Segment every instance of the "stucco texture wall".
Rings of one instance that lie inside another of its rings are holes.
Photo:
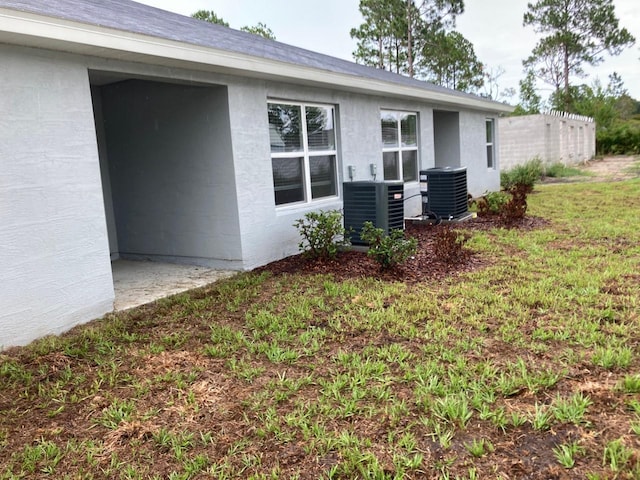
[[[342,201],[340,196],[310,203],[276,206],[274,197],[268,119],[266,107],[269,100],[330,104],[336,106],[336,116],[338,149],[338,183],[341,194],[342,182],[349,181],[348,169],[350,165],[355,167],[356,175],[353,180],[374,180],[369,164],[376,164],[378,173],[375,180],[382,181],[382,163],[380,121],[380,109],[395,109],[419,112],[421,133],[419,148],[422,165],[433,166],[433,139],[424,130],[430,131],[431,120],[423,122],[421,118],[430,119],[432,111],[427,107],[379,98],[325,89],[317,89],[285,84],[247,80],[243,80],[229,86],[229,106],[234,155],[237,168],[236,176],[241,228],[241,237],[245,266],[251,268],[298,252],[299,235],[293,224],[307,212],[314,210],[342,209]],[[407,213],[420,214],[420,199],[416,197],[406,204]],[[406,185],[406,197],[419,193],[418,181]]]
[[[241,238],[245,267],[251,268],[298,252],[299,234],[292,224],[310,210],[342,209],[341,197],[305,204],[276,206],[273,191],[268,121],[266,106],[268,100],[331,104],[336,106],[338,133],[338,150],[339,184],[350,180],[347,167],[355,166],[355,181],[381,181],[383,172],[381,143],[380,110],[398,110],[418,113],[419,127],[419,169],[427,169],[436,166],[436,144],[445,143],[434,134],[434,124],[439,118],[433,114],[438,106],[424,103],[284,84],[246,80],[229,85],[229,104],[239,206]],[[445,142],[453,135],[458,148],[448,148],[451,164],[467,167],[469,191],[475,196],[500,188],[499,172],[497,168],[487,169],[485,122],[487,115],[482,111],[447,112],[446,118],[458,124],[444,130]],[[405,216],[416,216],[422,213],[419,182],[405,183]],[[370,164],[376,164],[378,173],[375,179],[371,173]],[[247,130],[247,125],[252,125],[253,130]]]
[[[501,157],[499,153],[499,128],[498,122],[494,117],[494,125],[496,129],[494,141],[498,146],[494,146],[494,160],[493,167],[488,167],[487,153],[486,126],[487,115],[481,112],[463,111],[460,114],[461,148],[461,166],[467,167],[467,181],[469,193],[475,197],[481,196],[488,192],[500,191],[500,179]]]
[[[62,332],[74,325],[99,316],[112,309],[114,298],[90,91],[86,68],[75,62],[30,50],[0,46],[0,113],[0,268],[0,346],[21,345],[43,335]]]

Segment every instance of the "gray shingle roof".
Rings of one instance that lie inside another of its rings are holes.
[[[479,97],[434,85],[379,69],[366,66],[263,38],[259,36],[177,14],[127,0],[0,0],[1,7],[87,24],[94,25],[196,45],[229,51],[337,73],[372,79],[405,86],[443,93],[457,97],[479,99]],[[488,106],[494,102],[487,101]]]

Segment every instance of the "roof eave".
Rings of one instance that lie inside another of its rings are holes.
[[[347,91],[427,101],[443,105],[499,113],[511,112],[514,107],[476,97],[467,97],[363,77],[351,75],[234,52],[206,47],[155,37],[18,11],[0,8],[0,42],[114,59],[172,67],[224,73],[317,86],[342,89]]]

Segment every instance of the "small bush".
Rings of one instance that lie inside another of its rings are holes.
[[[464,246],[470,238],[470,234],[456,230],[448,226],[440,226],[436,232],[434,238],[434,255],[440,260],[447,263],[458,263],[463,261],[467,256],[467,252],[464,248]]]
[[[377,228],[370,222],[364,222],[360,236],[363,241],[369,244],[368,255],[372,257],[385,269],[403,263],[416,253],[417,249],[417,239],[413,238],[406,238],[402,230],[393,230],[387,236],[382,228]]]
[[[536,182],[541,179],[544,172],[544,168],[541,160],[537,157],[521,165],[519,165],[510,170],[501,172],[501,183],[503,190],[509,194],[511,198],[501,207],[500,214],[507,225],[511,225],[524,217],[527,209],[527,195],[533,191],[533,187]]]
[[[298,230],[303,239],[299,244],[299,249],[312,258],[334,258],[341,247],[346,247],[351,244],[348,236],[348,232],[343,228],[342,216],[341,212],[337,210],[328,210],[330,211],[312,212],[308,212],[303,219],[299,219],[293,224]]]
[[[510,197],[506,192],[490,192],[482,197],[473,200],[472,207],[474,204],[479,216],[483,216],[500,213],[504,205],[509,201]]]
[[[522,184],[518,184],[511,187],[509,191],[511,197],[502,208],[500,214],[505,224],[511,225],[524,218],[527,208],[527,196],[532,191],[532,187]]]
[[[501,186],[503,190],[510,191],[515,185],[524,185],[533,188],[534,184],[541,179],[544,172],[544,168],[541,160],[537,157],[521,165],[518,165],[509,170],[502,171],[500,175],[501,179]]]

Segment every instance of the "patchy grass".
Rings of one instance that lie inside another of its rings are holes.
[[[550,220],[544,228],[474,231],[467,244],[480,256],[488,258],[487,267],[437,282],[407,284],[370,279],[339,280],[330,275],[272,275],[267,272],[245,274],[86,325],[60,337],[50,337],[0,355],[0,479],[27,478],[312,479],[395,478],[639,478],[640,417],[639,343],[640,303],[640,181],[546,185],[530,196],[530,213]]]
[[[640,176],[640,157],[636,156],[633,163],[628,167],[625,170],[625,172],[631,174],[631,175]]]
[[[581,169],[576,167],[566,165],[560,162],[559,162],[544,166],[544,177],[559,178],[582,176],[591,176],[592,174]]]

